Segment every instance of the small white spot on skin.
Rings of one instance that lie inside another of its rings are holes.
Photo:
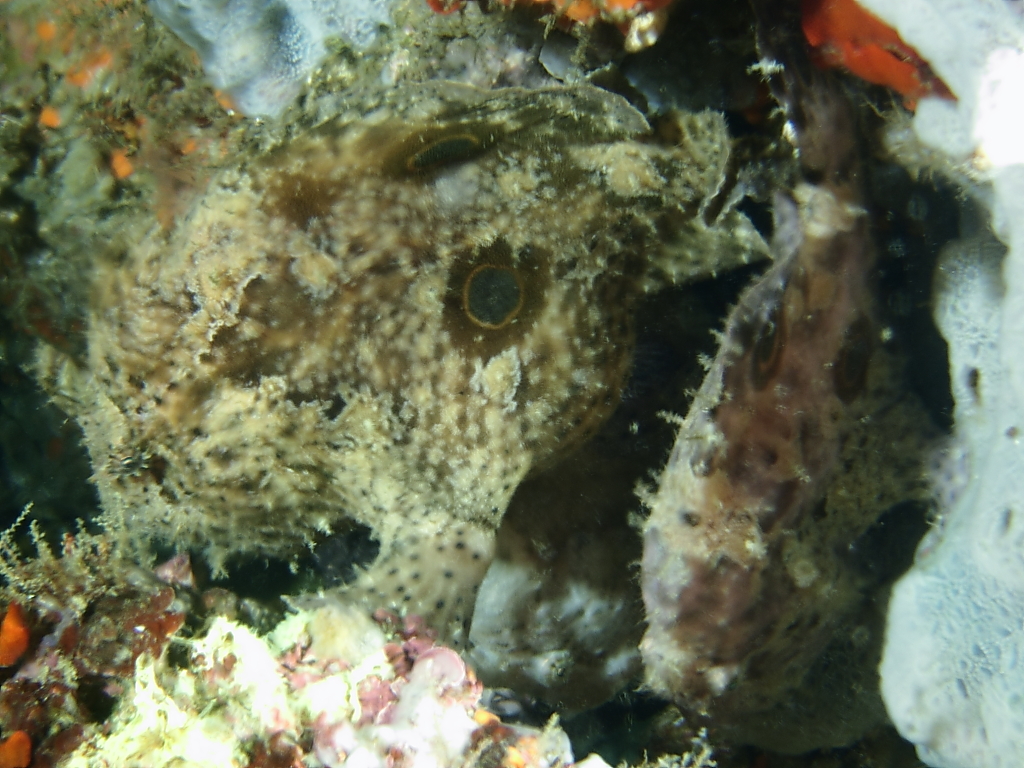
[[[512,346],[492,357],[485,366],[477,359],[475,365],[475,370],[470,382],[472,388],[492,401],[503,403],[503,413],[512,413],[517,405],[515,398],[522,376],[521,366],[517,347]]]
[[[440,209],[449,210],[455,210],[466,207],[470,203],[476,205],[480,187],[479,172],[479,167],[469,162],[455,167],[452,171],[440,175],[433,184],[433,189],[436,202]]]
[[[611,656],[605,661],[604,670],[605,677],[611,679],[617,679],[627,674],[639,664],[639,649],[624,649]]]

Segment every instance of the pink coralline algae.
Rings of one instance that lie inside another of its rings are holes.
[[[288,616],[266,637],[223,617],[214,617],[203,635],[181,641],[189,650],[189,663],[172,667],[165,657],[141,657],[114,714],[102,728],[82,733],[77,750],[62,765],[133,764],[144,756],[146,765],[233,766],[322,766],[329,768],[437,768],[481,765],[514,768],[552,768],[573,763],[568,737],[553,724],[542,730],[506,725],[480,705],[483,686],[456,651],[438,644],[419,619],[380,612],[375,620],[354,607],[327,599]],[[160,748],[145,750],[144,745],[156,742]]]
[[[313,753],[324,766],[339,768],[344,765],[425,768],[455,764],[484,737],[483,733],[495,718],[477,714],[483,687],[457,652],[437,644],[417,616],[400,621],[394,615],[381,612],[376,618],[394,634],[380,649],[387,663],[355,684],[359,712],[348,716],[321,710],[313,724]],[[308,647],[288,666],[290,683],[301,688],[351,668],[349,664],[336,659],[320,660]],[[506,728],[513,741],[534,737]]]

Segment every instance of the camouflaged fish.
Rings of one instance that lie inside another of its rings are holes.
[[[458,643],[492,553],[495,530],[519,482],[535,467],[550,463],[588,438],[616,405],[631,358],[633,305],[645,291],[761,257],[765,248],[746,218],[711,201],[722,194],[730,151],[723,117],[713,113],[677,116],[674,143],[656,144],[644,116],[618,96],[591,86],[486,91],[437,81],[383,92],[262,154],[241,157],[217,178],[184,223],[168,236],[156,232],[99,277],[95,312],[90,320],[88,370],[80,371],[51,353],[41,364],[43,376],[77,415],[86,435],[104,508],[146,534],[205,551],[217,569],[235,552],[289,557],[333,534],[366,529],[380,552],[347,590],[371,606],[420,613]]]
[[[804,181],[796,186],[792,199],[779,195],[776,204],[775,264],[744,293],[728,320],[718,354],[679,432],[655,495],[645,531],[642,582],[649,627],[641,646],[651,688],[699,709],[731,688],[748,699],[737,707],[762,708],[779,692],[795,686],[834,629],[834,617],[853,601],[848,581],[837,564],[837,554],[867,527],[878,508],[871,505],[857,520],[826,519],[824,498],[846,438],[864,412],[863,401],[876,337],[871,279],[875,256],[860,187],[862,181],[853,111],[835,85],[809,70],[786,68],[781,76],[787,87],[781,95],[795,132]]]

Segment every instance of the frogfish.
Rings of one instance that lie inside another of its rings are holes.
[[[282,137],[257,141],[229,159],[186,219],[170,233],[155,230],[116,262],[99,267],[84,367],[49,352],[39,364],[45,380],[83,427],[105,513],[145,536],[203,553],[218,571],[239,555],[293,558],[333,536],[367,535],[377,548],[344,591],[369,607],[420,614],[452,643],[463,641],[479,584],[493,556],[495,532],[516,488],[529,472],[551,464],[588,438],[616,406],[631,361],[633,306],[647,291],[758,257],[762,241],[745,217],[727,206],[702,215],[723,185],[731,149],[723,116],[711,112],[677,116],[673,142],[657,142],[645,117],[622,97],[592,86],[483,90],[455,83],[431,82],[395,88],[372,84],[335,99],[333,115],[314,126],[291,126]]]
[[[728,318],[718,352],[684,420],[653,495],[645,527],[641,579],[648,624],[641,646],[648,687],[695,710],[705,711],[723,703],[728,710],[761,710],[800,684],[808,666],[834,633],[839,615],[858,599],[840,565],[840,554],[872,520],[830,518],[823,502],[846,442],[866,412],[878,336],[872,277],[876,258],[862,186],[863,177],[854,112],[834,79],[811,66],[801,47],[798,19],[785,28],[785,14],[765,13],[765,1],[754,5],[772,23],[767,42],[762,24],[761,51],[775,60],[772,85],[793,130],[802,179],[790,193],[775,196],[774,264],[744,292]]]

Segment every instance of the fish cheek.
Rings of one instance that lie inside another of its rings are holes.
[[[836,394],[844,404],[849,404],[864,391],[874,343],[872,323],[862,315],[851,324],[844,335],[843,341],[833,365],[833,378]]]

